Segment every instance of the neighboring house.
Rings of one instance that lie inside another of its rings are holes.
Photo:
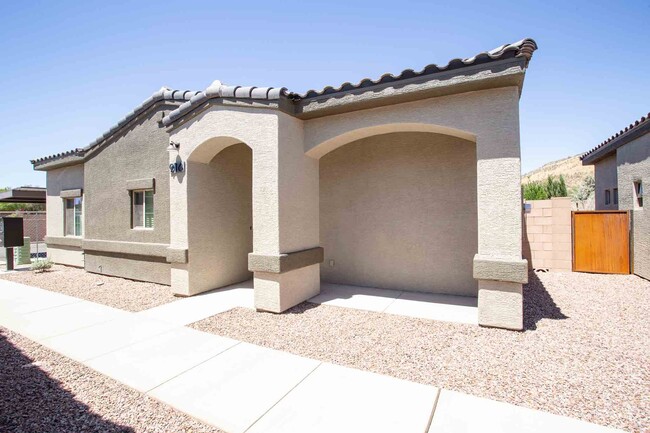
[[[48,205],[51,243],[57,246],[54,260],[83,266],[90,271],[171,284],[174,294],[192,295],[254,277],[255,303],[258,310],[281,312],[319,293],[321,281],[379,288],[395,288],[478,297],[480,324],[521,330],[523,325],[522,284],[527,281],[527,262],[522,259],[519,104],[526,68],[537,46],[533,40],[527,39],[466,59],[455,59],[445,66],[429,65],[421,71],[406,70],[397,76],[386,74],[377,80],[366,79],[299,95],[282,88],[227,86],[216,81],[201,93],[178,93],[188,100],[178,107],[171,91],[161,92],[91,147],[33,161],[36,170],[48,170]]]
[[[650,280],[650,213],[644,204],[643,192],[647,189],[650,182],[650,114],[640,119],[582,156],[583,165],[595,165],[596,199],[596,210],[630,210],[631,220],[632,260],[634,273]]]

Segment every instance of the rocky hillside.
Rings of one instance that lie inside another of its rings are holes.
[[[541,167],[527,173],[522,176],[522,183],[527,183],[533,181],[545,181],[549,175],[558,176],[563,175],[569,191],[574,186],[580,185],[585,177],[589,175],[594,176],[594,168],[592,165],[588,166],[583,166],[578,154],[571,157],[547,163]]]

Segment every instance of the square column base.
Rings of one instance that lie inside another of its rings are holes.
[[[487,280],[478,280],[478,317],[479,325],[484,326],[501,328],[513,330],[523,330],[523,291],[521,283]]]
[[[315,296],[320,293],[320,264],[316,264],[309,266],[283,273],[254,272],[254,292],[255,308],[260,311],[264,311],[280,313]]]

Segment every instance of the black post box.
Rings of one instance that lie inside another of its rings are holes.
[[[0,248],[20,247],[24,245],[23,232],[23,218],[19,217],[0,217]]]

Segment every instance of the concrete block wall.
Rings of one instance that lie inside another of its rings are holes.
[[[524,212],[523,249],[523,255],[528,261],[530,269],[548,269],[554,271],[568,271],[572,270],[571,203],[570,198],[553,198],[549,200],[543,200],[525,201],[530,207],[530,212]]]

